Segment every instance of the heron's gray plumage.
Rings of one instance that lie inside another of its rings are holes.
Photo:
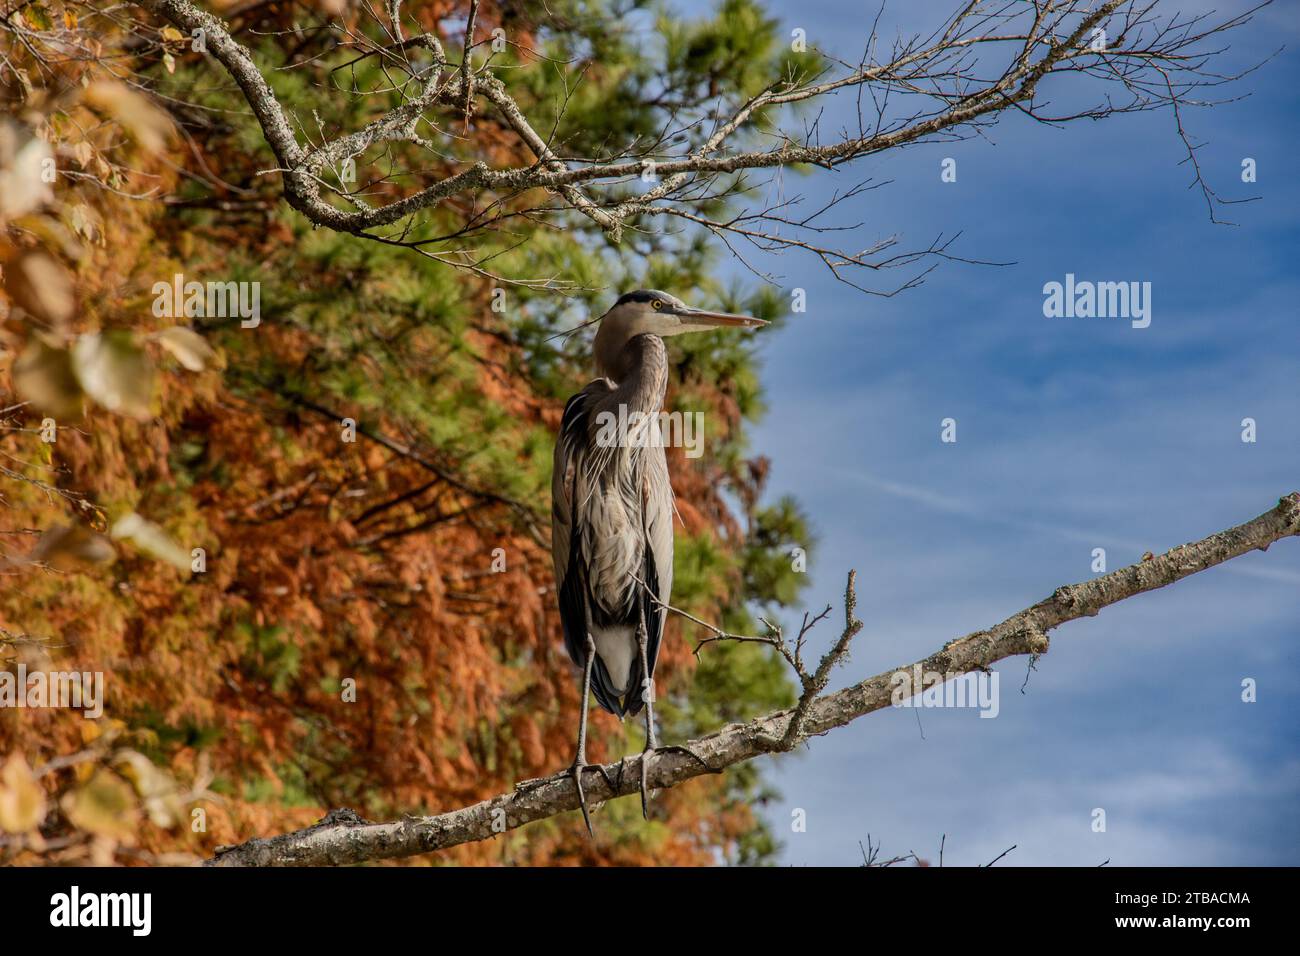
[[[643,612],[648,636],[648,663],[652,677],[671,593],[673,548],[672,495],[662,443],[655,438],[667,382],[667,359],[661,338],[639,333],[623,344],[617,365],[630,370],[618,384],[608,378],[596,379],[570,400],[565,410],[556,451],[553,478],[553,553],[566,648],[577,666],[584,666],[587,632],[595,639],[597,657],[591,687],[601,706],[615,715],[636,714],[641,710],[643,678],[637,648],[637,629]],[[650,439],[600,444],[601,412],[639,422],[637,427],[653,431]]]
[[[673,497],[658,423],[669,376],[663,337],[724,326],[755,327],[766,323],[749,317],[695,309],[658,290],[640,290],[622,295],[600,321],[593,349],[598,377],[567,402],[555,451],[553,477],[552,550],[566,650],[584,675],[577,754],[571,771],[589,833],[591,826],[582,787],[585,756],[588,688],[603,708],[620,717],[646,710],[646,747],[640,765],[643,812],[648,812],[647,762],[655,749],[653,676],[670,601],[673,569]]]

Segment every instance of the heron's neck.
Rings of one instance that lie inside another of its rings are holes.
[[[634,335],[620,343],[615,340],[602,341],[598,332],[595,348],[597,372],[613,381],[616,386],[614,398],[617,403],[626,405],[630,411],[657,412],[662,408],[667,386],[667,362],[666,351],[662,338],[652,334]]]

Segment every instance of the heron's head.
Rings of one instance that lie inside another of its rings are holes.
[[[637,336],[647,334],[665,337],[720,328],[757,328],[769,323],[753,317],[692,308],[674,296],[655,290],[639,290],[622,295],[601,318],[594,344],[594,354],[598,373],[617,379],[627,372],[624,347]]]
[[[601,330],[609,329],[612,336],[625,341],[633,336],[648,333],[664,337],[719,328],[755,328],[767,325],[766,321],[749,316],[692,308],[674,296],[657,290],[638,290],[622,295],[601,319]]]

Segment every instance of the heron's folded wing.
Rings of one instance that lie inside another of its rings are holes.
[[[588,412],[595,398],[608,392],[610,386],[603,380],[596,380],[572,397],[566,405],[554,454],[552,484],[552,552],[558,598],[566,649],[577,667],[585,666],[587,619],[586,598],[582,578],[585,565],[581,552],[581,509],[578,503],[577,478],[589,445]]]

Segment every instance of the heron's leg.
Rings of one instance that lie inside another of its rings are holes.
[[[645,704],[646,720],[646,743],[640,761],[640,787],[643,817],[648,819],[648,804],[649,800],[648,783],[649,757],[657,748],[655,732],[653,703],[654,699],[654,684],[648,663],[648,637],[643,606],[638,631],[638,643],[644,683],[642,697]]]
[[[588,632],[586,647],[586,656],[582,689],[581,712],[576,757],[570,771],[575,784],[584,820],[590,837],[595,838],[585,798],[582,782],[582,773],[587,764],[585,752],[587,731],[588,707],[592,669],[594,661],[595,649],[594,639]]]

